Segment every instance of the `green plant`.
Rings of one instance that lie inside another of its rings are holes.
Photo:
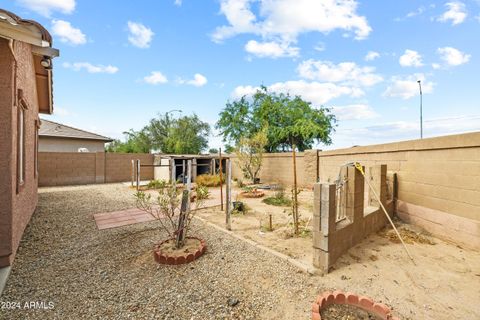
[[[164,180],[159,180],[155,179],[155,180],[150,181],[147,186],[148,189],[162,189],[166,187],[167,186],[167,182]]]
[[[268,141],[265,129],[256,133],[250,138],[242,137],[238,143],[235,153],[237,157],[237,163],[242,171],[245,178],[251,180],[254,184],[257,179],[260,170],[262,165],[263,158],[264,148]]]
[[[197,185],[196,190],[196,198],[197,204],[200,200],[201,201],[208,199],[210,195],[210,191],[209,191],[207,186],[201,185]]]
[[[280,185],[275,188],[276,191],[273,196],[267,198],[263,200],[263,202],[270,205],[279,206],[285,206],[287,207],[292,205],[292,200],[285,195],[285,188]]]
[[[288,207],[292,205],[292,200],[285,196],[285,188],[281,188],[277,190],[273,196],[266,198],[261,202],[263,202],[269,205],[279,206],[283,206]]]
[[[221,186],[220,185],[220,176],[218,175],[204,174],[196,177],[196,182],[198,186],[213,187]],[[225,180],[225,179],[222,175],[222,184]]]

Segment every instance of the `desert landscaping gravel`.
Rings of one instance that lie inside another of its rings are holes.
[[[0,300],[21,302],[34,301],[54,302],[54,308],[50,310],[0,310],[0,318],[5,319],[255,319],[292,309],[299,313],[299,319],[308,318],[312,298],[303,289],[310,286],[309,276],[301,273],[284,261],[242,242],[208,226],[197,224],[198,235],[207,241],[208,249],[205,255],[193,263],[181,266],[171,266],[159,265],[154,262],[151,250],[155,242],[166,237],[155,222],[145,223],[113,229],[97,230],[92,217],[94,213],[119,210],[134,206],[132,191],[119,184],[113,185],[53,188],[44,189],[40,191],[38,208],[26,231],[5,290]],[[288,303],[296,304],[293,309]]]
[[[208,248],[204,255],[192,263],[178,266],[160,265],[154,262],[152,251],[153,245],[166,237],[155,221],[98,231],[92,214],[120,210],[135,207],[133,191],[122,184],[99,185],[46,188],[40,188],[38,207],[24,234],[5,289],[0,298],[2,305],[20,305],[18,309],[0,308],[0,319],[200,319],[309,319],[311,306],[317,295],[326,290],[340,290],[368,296],[391,307],[395,315],[403,319],[479,319],[480,275],[480,253],[462,248],[434,239],[435,244],[407,244],[416,259],[416,266],[409,261],[401,246],[380,235],[372,235],[340,258],[330,273],[324,277],[306,275],[286,261],[200,221],[195,222],[196,235],[206,240]],[[37,302],[37,309],[26,308],[25,303]]]

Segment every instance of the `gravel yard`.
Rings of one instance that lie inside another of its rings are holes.
[[[154,244],[165,237],[155,221],[105,230],[97,230],[93,217],[94,213],[115,211],[134,207],[133,191],[121,184],[100,185],[50,188],[40,189],[38,208],[25,232],[8,281],[0,302],[20,303],[21,309],[0,309],[0,319],[269,319],[309,319],[311,304],[320,292],[338,289],[368,296],[393,308],[394,313],[402,319],[480,319],[480,307],[477,302],[480,295],[480,253],[455,246],[435,239],[435,245],[423,244],[408,244],[418,264],[414,267],[403,252],[400,244],[394,244],[381,235],[372,235],[340,258],[332,272],[323,277],[304,274],[284,260],[199,221],[195,222],[198,235],[207,241],[207,253],[191,264],[179,266],[158,265],[154,262],[151,250]],[[24,302],[54,303],[54,309],[32,310],[24,309]]]
[[[26,230],[5,290],[0,301],[20,302],[33,301],[54,302],[54,310],[0,310],[0,318],[5,319],[230,319],[270,319],[280,313],[291,319],[307,319],[316,292],[309,276],[301,273],[284,261],[227,235],[211,227],[197,224],[199,235],[207,241],[208,249],[206,254],[193,263],[181,266],[167,266],[155,264],[151,250],[153,244],[164,237],[154,222],[145,223],[113,229],[97,230],[92,217],[93,213],[119,210],[134,206],[132,191],[119,184],[106,185],[50,188],[40,189],[38,209]]]

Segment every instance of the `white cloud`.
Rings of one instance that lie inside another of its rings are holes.
[[[154,35],[154,33],[151,29],[140,23],[128,21],[128,26],[129,34],[128,39],[130,43],[139,48],[149,48]]]
[[[254,13],[252,6],[258,0],[221,0],[220,12],[225,16],[229,24],[217,27],[211,38],[216,42],[220,42],[235,35],[248,33],[261,36],[264,41],[269,42],[273,41],[283,43],[288,46],[292,43],[296,43],[297,38],[301,33],[314,32],[328,33],[335,30],[344,30],[350,33],[354,33],[356,39],[366,39],[372,30],[366,18],[357,14],[357,2],[353,0],[259,0],[258,12]]]
[[[410,18],[415,16],[420,15],[424,13],[426,9],[424,6],[420,6],[420,7],[413,11],[409,12],[406,16],[406,18]]]
[[[372,61],[380,57],[380,54],[378,52],[374,51],[369,51],[365,57],[365,61]]]
[[[146,76],[143,78],[144,82],[149,83],[147,84],[152,84],[154,85],[167,83],[168,81],[167,77],[160,72],[158,71],[152,71],[150,75]]]
[[[401,57],[400,55],[399,61],[400,65],[404,67],[419,67],[423,66],[422,60],[422,56],[416,51],[408,49],[407,49]]]
[[[181,6],[182,4],[182,0],[175,0],[174,3],[176,6]]]
[[[87,40],[85,34],[79,29],[72,26],[69,22],[62,20],[52,20],[52,34],[58,37],[61,42],[68,43],[74,45],[78,45],[85,44]]]
[[[65,14],[69,14],[73,12],[76,4],[74,0],[16,0],[19,5],[28,9],[36,12],[44,16],[49,17],[51,13],[57,11]]]
[[[361,67],[353,62],[344,62],[337,64],[327,61],[319,61],[311,59],[303,62],[298,66],[297,70],[300,76],[306,79],[313,80],[333,82],[339,82],[356,86],[372,86],[382,81],[384,79],[379,75],[374,73],[375,69],[374,67]]]
[[[326,45],[322,42],[320,42],[313,48],[317,51],[322,52],[326,50]]]
[[[438,19],[438,21],[443,22],[447,22],[451,21],[452,25],[456,25],[462,23],[466,19],[467,15],[465,4],[459,1],[452,1],[454,2],[449,2],[445,4],[448,10],[441,15]]]
[[[282,44],[272,41],[273,42],[258,42],[254,40],[250,40],[245,46],[245,50],[250,53],[258,57],[268,57],[272,58],[289,57],[295,57],[299,55],[299,47],[289,47],[288,43]]]
[[[201,87],[207,84],[208,81],[206,77],[201,74],[197,73],[193,76],[195,77],[191,80],[186,80],[179,78],[177,81],[178,83],[183,84],[187,84],[192,85],[197,87]]]
[[[408,99],[413,97],[419,95],[419,85],[417,81],[421,79],[422,89],[423,93],[431,93],[433,90],[434,83],[427,81],[423,74],[415,74],[410,76],[402,77],[397,76],[391,78],[391,84],[387,88],[383,95],[389,97],[398,97],[404,99]]]
[[[119,70],[117,67],[109,65],[105,66],[106,65],[94,65],[90,63],[86,62],[74,62],[76,63],[63,62],[63,67],[71,69],[75,71],[79,71],[83,69],[84,69],[89,73],[101,73],[114,74],[118,72]]]
[[[331,107],[332,112],[336,115],[337,119],[342,120],[361,120],[372,119],[380,116],[368,105],[362,104],[353,104],[355,105],[337,106]]]
[[[364,93],[361,89],[347,86],[341,86],[331,83],[307,82],[303,80],[291,81],[275,83],[267,87],[269,91],[294,95],[298,95],[317,106],[322,105],[335,98],[342,96],[359,97],[364,95]],[[251,86],[237,86],[232,94],[232,98],[237,99],[243,96],[251,96],[260,88]]]
[[[455,48],[451,47],[444,47],[442,48],[438,48],[437,51],[441,58],[447,65],[452,66],[458,66],[467,63],[470,59],[471,55],[467,54],[466,54]]]

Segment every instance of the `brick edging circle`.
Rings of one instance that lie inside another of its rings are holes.
[[[265,196],[265,193],[262,191],[258,191],[254,194],[250,192],[244,191],[240,193],[240,196],[244,198],[261,198]]]
[[[177,265],[189,263],[199,258],[205,252],[207,248],[206,244],[204,240],[196,237],[187,237],[187,239],[195,239],[200,241],[200,245],[198,249],[193,253],[189,253],[184,255],[173,257],[167,255],[169,254],[164,253],[160,250],[160,246],[164,243],[171,240],[173,239],[171,238],[163,241],[156,245],[153,251],[155,260],[158,264]]]
[[[330,305],[335,304],[346,304],[354,306],[374,314],[384,320],[398,320],[400,319],[392,315],[392,310],[384,304],[375,302],[371,299],[367,297],[354,294],[349,292],[345,293],[341,291],[337,291],[331,292],[327,291],[317,297],[316,301],[312,305],[312,320],[320,320],[322,319],[320,311]]]

